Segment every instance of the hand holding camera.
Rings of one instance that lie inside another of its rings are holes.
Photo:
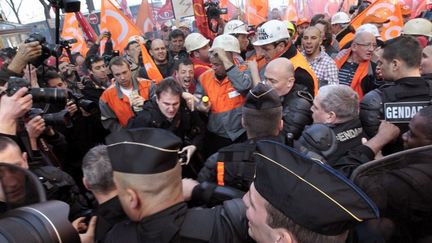
[[[44,119],[43,120],[42,116],[38,115],[39,116],[36,116],[26,122],[25,126],[30,139],[36,139],[45,131],[46,127]]]
[[[12,60],[8,67],[8,69],[16,73],[22,73],[23,70],[28,63],[38,58],[42,55],[42,47],[37,40],[32,42],[26,43],[21,44],[18,50],[16,55]]]

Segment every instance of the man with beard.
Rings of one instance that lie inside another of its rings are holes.
[[[350,48],[342,50],[335,59],[339,72],[339,83],[350,86],[356,91],[359,96],[360,101],[366,93],[378,87],[375,78],[375,74],[376,64],[371,61],[374,52],[377,47],[376,37],[371,33],[365,31],[356,34]]]
[[[319,87],[329,84],[339,84],[338,75],[338,70],[335,62],[326,52],[321,50],[322,38],[321,31],[317,27],[311,26],[304,31],[302,39],[303,52],[302,53],[306,58],[309,64],[315,73],[318,79]]]
[[[68,85],[69,88],[75,92],[80,92],[80,90],[78,86],[79,78],[78,74],[76,70],[77,67],[68,62],[61,62],[59,65],[59,70],[64,80]]]
[[[151,46],[149,52],[149,53],[152,57],[157,67],[163,78],[165,78],[171,76],[173,72],[173,63],[169,60],[168,55],[167,49],[163,40],[159,39],[156,39],[151,42]],[[145,68],[141,67],[139,70],[139,77],[146,78],[144,79],[149,79],[149,77]]]
[[[316,96],[318,89],[318,79],[305,58],[296,48],[292,43],[287,27],[282,21],[276,20],[270,20],[262,25],[258,30],[258,39],[252,44],[255,46],[259,46],[267,63],[279,57],[288,58],[292,63],[294,65],[295,73],[294,72],[296,82],[305,86],[308,92]],[[263,66],[260,71],[261,78],[264,78],[265,66]]]
[[[198,80],[199,76],[203,73],[211,69],[211,64],[210,66],[209,58],[210,40],[206,38],[200,33],[192,33],[186,37],[185,42],[185,46],[186,50],[190,55],[190,57],[194,65],[194,76],[195,80]]]

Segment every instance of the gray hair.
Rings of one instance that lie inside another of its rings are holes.
[[[318,92],[318,96],[320,97],[320,105],[324,111],[329,112],[335,112],[337,119],[341,122],[345,122],[359,117],[359,101],[357,93],[350,87],[346,85],[338,84],[340,85],[327,85],[320,88]]]
[[[106,145],[99,145],[89,150],[85,156],[84,156],[82,164],[83,176],[86,181],[88,186],[90,190],[102,193],[108,193],[116,188],[113,179],[113,173],[112,168],[108,154]]]

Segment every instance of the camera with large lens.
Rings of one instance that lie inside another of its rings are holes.
[[[84,98],[84,95],[78,93],[74,93],[70,91],[69,93],[69,97],[73,100],[76,105],[81,108],[88,113],[93,114],[97,113],[99,110],[99,108],[98,103],[94,102],[95,101],[89,100]]]
[[[10,96],[14,95],[20,88],[25,87],[29,88],[29,92],[32,96],[33,102],[38,103],[47,103],[66,104],[67,100],[67,91],[65,90],[53,88],[31,88],[30,82],[23,78],[13,76],[8,79],[8,87],[6,93]]]
[[[208,20],[208,24],[209,28],[212,32],[217,33],[219,28],[219,22],[221,13],[222,14],[226,14],[227,12],[227,8],[220,8],[219,5],[219,1],[215,1],[209,0],[211,1],[207,1],[204,5],[206,11],[206,15]]]
[[[72,127],[73,126],[71,117],[68,111],[65,109],[61,111],[54,113],[45,113],[44,109],[38,108],[31,108],[29,112],[28,111],[27,116],[30,120],[36,116],[40,115],[44,120],[46,125],[53,126],[57,125],[64,126],[68,128]]]
[[[59,201],[46,201],[46,197],[44,189],[41,183],[35,175],[28,170],[10,164],[0,163],[0,190],[3,194],[1,198],[2,203],[5,204],[6,212],[0,215],[0,242],[17,243],[17,242],[46,243],[69,243],[80,242],[79,236],[68,220],[69,207],[66,203]]]
[[[57,54],[56,45],[49,44],[46,42],[46,38],[42,35],[38,33],[32,33],[25,41],[25,43],[28,43],[37,41],[42,47],[42,53],[40,57],[30,62],[32,64],[36,67],[39,67],[43,62],[45,60],[51,56],[56,56]]]

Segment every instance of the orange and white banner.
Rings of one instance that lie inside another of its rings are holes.
[[[76,18],[74,13],[66,13],[64,16],[64,22],[61,34],[61,38],[68,40],[71,39],[76,39],[77,43],[72,44],[71,52],[73,53],[76,52],[80,52],[84,57],[89,48],[87,47],[83,32],[82,31],[78,24],[78,22]]]
[[[149,7],[148,0],[142,0],[142,2],[139,8],[138,15],[136,21],[136,26],[144,33],[153,31],[153,27],[155,26],[154,21],[152,16],[153,16],[152,12]]]
[[[387,18],[391,20],[390,21],[389,23],[384,24],[383,29],[381,33],[382,40],[385,41],[390,39],[395,38],[401,35],[403,24],[404,26],[403,20],[401,6],[400,4],[396,4],[394,7],[394,12]]]
[[[254,0],[247,0],[246,3],[245,8],[245,12],[248,24],[251,25],[257,25],[263,22],[267,22],[268,14],[269,10],[268,1]]]
[[[393,0],[378,0],[373,3],[361,13],[352,20],[351,25],[356,29],[362,25],[364,19],[369,15],[373,14],[377,14],[381,17],[386,19],[390,19],[389,23],[384,24],[381,34],[382,39],[387,40],[399,36],[403,25],[403,21],[400,6],[399,4],[395,4]]]
[[[141,31],[137,29],[130,19],[125,16],[110,0],[103,0],[101,8],[101,21],[100,26],[101,32],[110,31],[112,36],[112,40],[114,45],[114,49],[117,49],[121,51],[127,46],[129,38],[135,35],[142,35]]]

